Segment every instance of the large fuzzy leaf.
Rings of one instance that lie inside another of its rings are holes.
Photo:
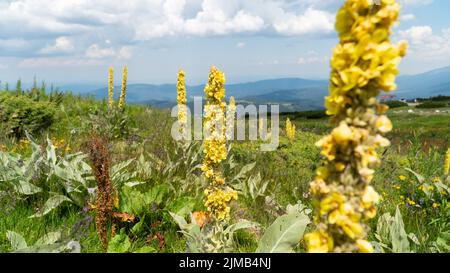
[[[13,231],[7,231],[6,234],[6,236],[10,242],[12,250],[13,251],[14,251],[27,248],[28,247],[26,242],[24,238],[19,234]]]
[[[73,202],[68,197],[61,195],[57,195],[50,197],[39,211],[39,212],[31,216],[30,217],[30,218],[34,218],[41,217],[47,214],[51,211],[56,208],[61,204],[66,201],[69,202]]]
[[[410,252],[410,245],[408,240],[408,236],[405,231],[404,226],[404,225],[400,211],[398,207],[397,206],[396,213],[394,219],[393,226],[392,224],[390,228],[390,232],[392,243],[392,251],[395,253],[406,253]]]
[[[293,248],[297,245],[302,237],[306,227],[310,222],[309,218],[306,214],[302,213],[295,212],[289,214],[283,215],[276,219],[272,225],[268,227],[265,233],[262,237],[259,243],[256,253],[289,253],[293,252]]]

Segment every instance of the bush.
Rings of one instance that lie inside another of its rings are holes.
[[[448,105],[444,102],[440,102],[426,101],[416,106],[416,108],[420,108],[424,109],[429,108],[443,108],[447,106]]]
[[[17,96],[10,94],[4,93],[0,95],[0,114],[1,128],[6,135],[21,138],[25,135],[25,131],[35,134],[50,127],[54,120],[55,107],[52,103],[46,102],[35,101],[32,99],[25,96]]]
[[[408,106],[408,104],[404,102],[400,101],[388,101],[383,104],[386,104],[391,109],[396,108]]]

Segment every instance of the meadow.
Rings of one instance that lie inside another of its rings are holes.
[[[173,212],[187,220],[193,214],[199,222],[204,221],[199,215],[205,211],[203,192],[207,185],[200,167],[203,158],[202,141],[181,144],[171,138],[171,126],[178,119],[170,117],[170,111],[139,105],[126,105],[122,113],[111,114],[107,101],[100,101],[67,93],[46,93],[42,90],[0,92],[3,115],[7,105],[15,107],[13,118],[2,120],[0,146],[1,171],[0,176],[0,251],[5,252],[15,251],[39,252],[186,252],[190,238],[181,232],[179,221],[172,217]],[[413,106],[390,109],[387,115],[392,119],[394,130],[387,135],[393,144],[380,150],[381,164],[376,170],[373,185],[382,197],[378,207],[377,217],[370,221],[369,239],[379,252],[449,252],[449,227],[448,182],[443,174],[445,153],[450,145],[450,108],[432,109],[418,109]],[[260,242],[271,225],[295,207],[308,219],[312,218],[313,200],[309,192],[309,185],[320,162],[320,149],[314,144],[333,128],[328,117],[298,113],[285,113],[280,116],[280,144],[276,151],[264,152],[259,150],[260,141],[230,141],[228,156],[224,164],[224,176],[238,193],[238,200],[231,203],[231,223],[246,221],[248,228],[237,230],[231,237],[234,252],[254,252],[261,249]],[[106,225],[110,244],[105,248],[97,230],[95,192],[98,181],[94,174],[95,164],[92,157],[92,140],[99,137],[108,151],[109,172],[113,188],[114,207]],[[294,239],[284,238],[291,249],[277,249],[283,252],[305,252],[304,240],[298,234]],[[295,126],[295,136],[287,138],[284,122],[288,117]],[[47,114],[52,117],[50,124],[45,124],[39,117]],[[302,229],[312,230],[315,226],[307,220]],[[22,117],[19,108],[26,113]],[[14,103],[7,100],[15,97]],[[24,131],[34,129],[29,134]]]

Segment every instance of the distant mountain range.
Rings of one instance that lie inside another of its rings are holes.
[[[281,111],[304,111],[309,110],[322,109],[324,97],[328,94],[328,81],[322,80],[311,80],[299,78],[281,78],[276,79],[237,84],[230,84],[226,86],[227,97],[234,96],[239,103],[246,104],[250,103],[261,104],[280,104]],[[398,90],[392,93],[399,99],[411,99],[420,97],[425,98],[440,95],[450,95],[450,67],[446,67],[415,75],[400,76],[397,80]],[[176,84],[170,84],[156,85],[150,84],[130,84],[127,88],[127,100],[129,103],[142,104],[146,104],[158,107],[172,107],[176,102]],[[79,88],[72,89],[76,93],[93,95],[99,99],[107,98],[107,87],[90,90],[86,87],[82,90]],[[203,96],[204,85],[198,85],[194,86],[187,86],[187,90],[188,100],[192,100],[194,96]],[[120,86],[116,86],[114,90],[120,90]],[[71,89],[68,85],[62,89]],[[116,92],[116,96],[120,95]]]

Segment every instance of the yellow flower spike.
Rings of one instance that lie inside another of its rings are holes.
[[[287,118],[286,121],[286,135],[289,140],[291,140],[291,141],[295,139],[296,132],[296,128],[294,124],[291,122],[289,118]]]
[[[110,108],[112,108],[114,103],[114,86],[113,75],[114,73],[112,65],[109,69],[108,87],[108,97],[109,99],[108,104]]]
[[[230,213],[230,209],[228,205],[232,200],[237,200],[237,192],[226,186],[225,180],[222,174],[222,161],[226,159],[227,155],[226,140],[226,122],[225,115],[226,105],[223,101],[225,97],[225,75],[214,66],[211,69],[207,85],[205,87],[206,100],[204,122],[205,131],[207,130],[204,142],[204,151],[205,155],[202,167],[203,174],[210,183],[208,189],[205,190],[205,206],[214,220],[223,221],[227,219]]]
[[[123,77],[122,81],[121,92],[118,105],[119,109],[123,109],[125,107],[126,93],[127,84],[128,70],[126,65],[123,70]]]
[[[444,168],[444,174],[447,175],[449,174],[450,166],[450,147],[447,151],[445,159]]]
[[[391,143],[382,135],[391,131],[393,126],[385,114],[389,108],[378,102],[377,98],[381,91],[389,92],[396,88],[395,80],[398,73],[397,67],[402,57],[406,54],[407,45],[404,41],[396,45],[392,44],[389,39],[392,27],[396,22],[401,6],[394,0],[383,0],[375,7],[371,0],[346,0],[337,13],[335,26],[341,42],[334,49],[330,64],[331,66],[329,94],[325,99],[326,114],[333,115],[332,120],[336,127],[331,133],[316,143],[325,159],[324,163],[316,173],[316,177],[310,185],[310,192],[315,200],[315,221],[320,231],[315,231],[306,235],[308,251],[313,252],[320,250],[324,252],[372,252],[373,249],[366,239],[368,228],[364,221],[376,217],[376,204],[381,198],[370,185],[375,173],[374,169],[380,164],[377,148],[386,147]],[[321,240],[323,233],[333,240],[333,248],[325,247]]]
[[[178,121],[180,125],[180,133],[182,134],[185,132],[187,124],[187,119],[186,98],[185,76],[184,72],[181,68],[178,73],[177,90],[178,115]]]

